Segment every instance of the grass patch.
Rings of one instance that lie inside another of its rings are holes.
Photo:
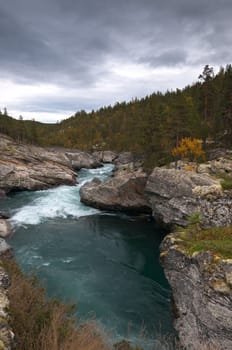
[[[221,183],[222,188],[225,190],[231,190],[232,188],[232,178],[228,177],[225,177]]]
[[[232,188],[232,176],[229,175],[225,173],[221,172],[217,172],[216,175],[217,178],[220,179],[221,179],[221,185],[224,190],[231,190]]]
[[[224,227],[216,227],[209,229],[201,229],[198,224],[193,224],[188,227],[180,232],[177,233],[177,237],[183,241],[180,244],[183,249],[190,255],[191,255],[195,252],[205,251],[209,251],[216,255],[226,259],[232,258],[232,226]]]

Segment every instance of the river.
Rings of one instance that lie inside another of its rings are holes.
[[[152,349],[160,334],[172,333],[172,317],[170,303],[170,290],[159,262],[159,247],[163,234],[151,219],[104,212],[86,206],[80,203],[79,190],[81,185],[95,177],[103,179],[111,175],[112,165],[108,164],[101,168],[88,170],[83,168],[79,173],[77,186],[61,186],[57,188],[42,191],[30,192],[21,192],[13,194],[6,199],[0,201],[0,208],[9,211],[12,215],[11,219],[14,229],[14,235],[7,241],[14,248],[15,256],[25,273],[34,272],[45,282],[48,296],[57,297],[77,304],[76,313],[78,318],[87,319],[93,317],[102,324],[115,340],[126,338],[137,344],[141,344],[147,349]]]

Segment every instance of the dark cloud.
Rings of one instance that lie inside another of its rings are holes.
[[[187,59],[187,54],[185,50],[179,49],[169,49],[171,50],[166,50],[163,52],[154,53],[152,56],[147,55],[139,59],[140,62],[148,63],[152,66],[157,67],[174,67],[178,65],[182,65],[186,63]]]
[[[36,84],[45,82],[69,88],[78,88],[87,89],[96,85],[104,77],[108,77],[109,82],[112,72],[111,63],[120,62],[150,66],[152,69],[162,67],[162,68],[203,66],[208,63],[212,65],[223,65],[232,61],[232,51],[230,43],[232,35],[231,17],[232,13],[232,0],[190,0],[117,0],[19,0],[0,0],[0,73],[2,78],[13,80],[18,83]],[[154,86],[154,90],[160,87]]]

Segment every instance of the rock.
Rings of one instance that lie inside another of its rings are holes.
[[[149,198],[152,207],[154,219],[169,226],[177,225],[186,226],[188,222],[187,218],[198,212],[201,214],[203,223],[207,226],[213,226],[211,225],[221,226],[232,222],[231,216],[232,212],[231,206],[232,202],[228,196],[223,194],[219,180],[215,180],[206,174],[200,174],[190,171],[161,168],[155,168],[149,177],[145,190]]]
[[[119,177],[124,176],[128,174],[132,174],[134,173],[139,174],[144,174],[144,169],[141,167],[136,163],[127,163],[129,164],[119,165],[115,166],[112,172],[112,176],[115,177]]]
[[[0,219],[0,237],[4,237],[3,238],[7,237],[12,233],[11,229],[11,225],[10,224],[7,220],[3,219]]]
[[[13,251],[10,245],[6,243],[6,241],[2,238],[0,238],[0,256],[4,255],[4,256],[6,255],[11,257],[13,255]]]
[[[209,150],[207,153],[207,159],[209,160],[213,160],[221,157],[225,157],[227,152],[227,150],[223,148],[214,148],[216,149]]]
[[[9,307],[10,303],[7,294],[7,289],[9,286],[9,280],[8,275],[5,270],[1,266],[0,269],[0,349],[6,350],[15,349],[14,336],[14,334],[11,328],[10,323]]]
[[[0,189],[0,199],[3,198],[7,197],[6,196],[6,192],[4,190]]]
[[[70,159],[73,169],[78,170],[85,168],[89,169],[90,168],[94,168],[101,167],[102,165],[102,163],[93,155],[89,153],[80,151],[74,151],[72,152],[67,152],[65,153],[68,158]]]
[[[231,175],[232,177],[232,158],[230,154],[228,153],[227,152],[227,156],[218,158],[199,165],[198,170],[199,173],[206,173],[206,172],[212,175],[221,175],[219,174],[226,175]]]
[[[151,209],[144,195],[144,190],[147,179],[146,174],[139,174],[133,173],[122,176],[108,179],[102,182],[99,180],[94,179],[94,180],[85,184],[81,187],[80,192],[81,201],[87,205],[89,205],[99,209],[115,211],[122,211],[134,213],[150,213]]]
[[[93,151],[93,156],[97,158],[99,162],[108,163],[113,163],[117,157],[119,155],[115,152],[111,151],[95,151],[94,153]]]
[[[116,164],[114,165],[119,165],[131,163],[135,161],[135,155],[134,157],[133,153],[129,152],[121,152],[116,159],[114,163]]]
[[[10,214],[4,211],[0,211],[0,219],[9,219],[10,218]]]
[[[232,349],[232,290],[231,286],[232,266],[232,260],[224,260],[219,257],[216,258],[212,253],[203,251],[189,256],[180,247],[181,240],[176,238],[174,234],[169,234],[164,240],[161,245],[161,261],[167,278],[172,289],[176,315],[174,326],[178,332],[181,345],[188,350],[197,350],[208,347],[213,349],[224,350],[228,350]]]
[[[47,188],[59,185],[72,185],[76,183],[76,176],[71,167],[70,161],[65,154],[52,152],[38,147],[26,145],[18,144],[11,139],[1,134],[0,149],[0,189],[6,192],[14,190],[32,190],[47,189]]]
[[[142,157],[136,156],[130,152],[121,152],[114,162],[115,166],[113,170],[113,176],[122,176],[127,174],[136,172],[137,173],[144,173],[144,170],[142,166],[143,166],[144,160]]]

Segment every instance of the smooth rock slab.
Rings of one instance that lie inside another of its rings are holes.
[[[124,176],[117,177],[108,179],[102,182],[97,179],[92,180],[92,181],[85,184],[81,187],[80,192],[81,201],[86,204],[94,207],[99,209],[115,211],[121,211],[137,213],[150,213],[151,209],[147,200],[144,194],[144,190],[147,179],[147,176],[143,174],[127,174]]]
[[[76,175],[71,167],[71,162],[65,154],[61,152],[50,151],[42,148],[29,145],[25,145],[17,143],[10,138],[4,135],[0,135],[0,190],[7,193],[13,190],[36,190],[45,189],[60,185],[74,185],[76,182]]]

